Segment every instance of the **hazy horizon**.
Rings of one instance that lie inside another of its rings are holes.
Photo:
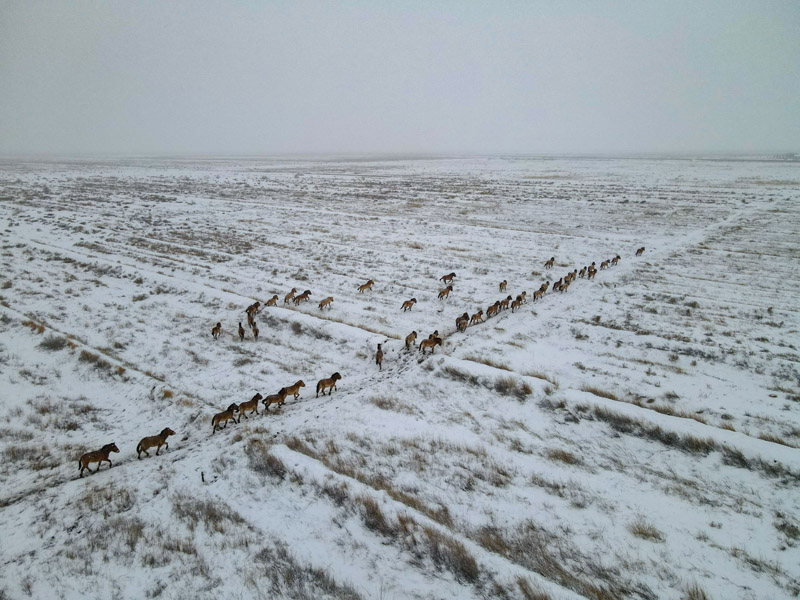
[[[577,2],[562,5],[541,2],[461,3],[298,2],[289,4],[249,1],[209,5],[186,2],[78,2],[65,3],[0,1],[0,156],[238,157],[361,155],[379,156],[528,155],[638,156],[649,155],[775,154],[800,151],[800,4],[792,1],[635,3]]]

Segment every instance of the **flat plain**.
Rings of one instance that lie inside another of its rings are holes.
[[[800,276],[800,163],[756,158],[463,157],[214,159],[0,160],[0,532],[0,598],[502,598],[532,600],[572,598],[792,598],[800,594]],[[231,404],[270,394],[302,379],[301,394],[212,433],[211,417]],[[99,472],[78,477],[78,457],[113,441],[120,449]],[[168,426],[176,432],[160,455],[137,459],[136,443]],[[599,271],[593,280],[577,277],[563,294],[551,284],[594,261]],[[444,342],[427,355],[403,341],[414,330],[419,344],[436,330]],[[525,291],[526,302],[486,320],[488,306]],[[342,377],[331,395],[316,395],[316,382],[338,371]],[[457,333],[454,319],[481,310],[485,320]],[[254,339],[244,310],[258,300],[258,340]],[[283,303],[291,288],[312,293],[305,304]],[[453,272],[453,292],[439,300],[443,276]],[[380,371],[373,358],[378,343],[386,354]],[[535,302],[532,294],[549,280],[549,290]],[[617,255],[618,265],[598,268]]]

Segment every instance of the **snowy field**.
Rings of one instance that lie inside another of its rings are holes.
[[[800,593],[800,163],[760,160],[472,158],[435,159],[0,161],[0,415],[0,598],[335,599],[612,599],[793,598]],[[272,393],[303,379],[299,394],[212,434],[211,417],[229,405]],[[454,320],[524,291],[528,301],[457,333]],[[79,476],[78,457],[113,441],[119,449],[97,474]],[[620,255],[619,263],[555,293],[551,285],[572,270]],[[137,443],[169,426],[176,432],[159,454],[137,460]],[[444,343],[426,356],[403,342],[414,329],[420,342],[437,329]],[[315,396],[316,382],[338,371],[342,376],[331,396]],[[258,300],[259,339],[254,340],[244,310]],[[283,304],[290,289],[312,291],[305,304]],[[437,298],[450,272],[456,273],[448,298]],[[532,294],[547,280],[551,286],[539,301]],[[374,357],[379,342],[385,354],[380,371]]]

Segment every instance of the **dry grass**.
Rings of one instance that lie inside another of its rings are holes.
[[[187,523],[190,530],[194,531],[198,524],[203,524],[208,531],[224,534],[228,533],[232,525],[244,525],[244,520],[232,507],[220,500],[205,500],[197,499],[184,493],[177,493],[172,500],[174,514],[181,520]]]
[[[495,379],[494,386],[495,391],[506,396],[512,396],[523,403],[532,392],[531,387],[523,381],[511,376],[504,376]]]
[[[37,323],[32,320],[27,319],[22,321],[22,325],[30,328],[34,333],[41,334],[45,332],[45,325]]]
[[[691,583],[685,590],[681,600],[710,600],[709,596],[706,593],[697,583]]]
[[[249,438],[245,451],[248,461],[248,466],[257,473],[281,481],[286,477],[287,469],[283,462],[269,451],[270,445],[258,438]]]
[[[527,371],[523,371],[521,374],[525,376],[537,378],[548,382],[556,389],[560,388],[557,380],[553,376],[542,371],[536,370],[529,370]]]
[[[548,452],[548,458],[553,461],[559,461],[571,465],[576,465],[581,463],[581,460],[571,452],[561,449],[556,449]]]
[[[410,415],[418,414],[419,411],[412,406],[399,400],[395,397],[383,396],[373,396],[368,399],[370,403],[383,410],[392,411],[399,413]]]
[[[470,537],[484,548],[584,596],[598,600],[608,600],[630,596],[632,591],[627,582],[616,579],[616,574],[586,555],[582,555],[578,549],[569,545],[563,537],[549,532],[530,521],[516,525],[513,529],[504,530],[494,527],[483,527],[471,533]],[[582,564],[581,573],[573,574],[567,568],[568,562]]]
[[[664,541],[664,536],[658,529],[644,519],[645,518],[640,516],[635,519],[635,521],[628,526],[629,531],[636,536],[646,540],[660,542]]]
[[[620,401],[619,397],[612,393],[594,386],[584,385],[580,387],[582,391],[590,393],[596,396],[616,401]]]
[[[512,370],[507,364],[499,362],[491,358],[485,358],[474,354],[470,354],[463,357],[464,360],[480,363],[497,369],[508,371]]]
[[[47,335],[38,345],[38,347],[48,351],[59,351],[71,345],[70,342],[64,337],[53,335]]]

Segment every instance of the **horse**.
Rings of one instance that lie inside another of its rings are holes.
[[[325,308],[326,306],[330,310],[332,302],[334,300],[332,296],[331,296],[322,300],[319,304],[319,309],[321,310]]]
[[[359,293],[363,293],[364,291],[371,290],[372,286],[374,285],[374,281],[370,279],[365,284],[358,286],[358,291]]]
[[[260,393],[256,393],[250,401],[243,402],[239,405],[240,419],[242,415],[246,418],[249,418],[245,413],[246,410],[250,410],[250,415],[254,412],[258,415],[258,404],[262,397]]]
[[[403,303],[401,307],[403,311],[410,310],[417,301],[415,297],[411,299],[404,302]]]
[[[136,447],[137,455],[137,459],[141,459],[141,453],[144,452],[148,457],[150,456],[147,450],[152,447],[157,446],[156,455],[159,455],[160,448],[163,444],[167,450],[169,447],[167,440],[168,436],[176,434],[175,432],[169,428],[165,428],[157,435],[143,438]]]
[[[456,276],[456,275],[453,271],[452,273],[445,275],[440,278],[441,281],[445,283],[450,283]]]
[[[263,402],[265,411],[268,411],[271,404],[276,404],[279,406],[283,406],[285,399],[288,394],[287,388],[283,387],[285,388],[281,388],[277,394],[269,395],[263,398]]]
[[[213,340],[217,340],[221,333],[221,324],[219,321],[212,329],[211,332]]]
[[[298,380],[296,383],[285,388],[288,396],[289,394],[293,395],[296,401],[299,397],[300,391],[299,393],[300,388],[305,387],[303,380]]]
[[[507,286],[507,282],[508,281],[504,280],[499,284],[499,291],[502,292],[506,291]]]
[[[289,293],[285,296],[284,300],[284,304],[287,304],[294,299],[297,289],[293,287]]]
[[[416,345],[415,344],[415,342],[417,337],[417,333],[416,331],[412,331],[412,333],[408,335],[405,339],[405,346],[407,350],[410,346]]]
[[[94,472],[98,472],[102,462],[109,462],[109,469],[112,465],[109,455],[112,452],[120,453],[120,451],[114,442],[105,445],[99,450],[85,453],[80,457],[79,461],[80,477],[83,477],[83,473],[84,469],[88,469],[90,473]],[[94,462],[98,463],[97,469],[93,472],[89,465]]]
[[[452,285],[448,285],[447,287],[440,291],[438,295],[438,299],[443,299],[449,296],[449,293],[453,290],[453,286]]]
[[[382,370],[382,362],[384,355],[383,350],[382,352],[381,344],[377,344],[377,351],[375,357],[376,363],[379,367],[379,370]]]
[[[419,345],[420,349],[424,356],[426,348],[431,348],[431,355],[435,350],[435,346],[439,345],[440,347],[442,344],[442,339],[439,337],[434,337],[421,341]]]
[[[212,436],[218,428],[221,429],[226,427],[228,420],[233,420],[235,424],[239,422],[234,415],[234,414],[239,411],[239,406],[235,403],[233,403],[223,412],[215,414],[212,419]],[[223,427],[219,427],[219,423],[224,423]]]
[[[469,318],[470,320],[469,314],[466,312],[459,316],[456,320],[456,327],[459,332],[464,332],[469,324]]]
[[[325,396],[325,390],[329,389],[328,395],[332,395],[332,391],[336,389],[336,382],[341,379],[341,375],[337,372],[329,378],[320,380],[317,384],[316,389],[316,396],[317,398],[321,390]]]

